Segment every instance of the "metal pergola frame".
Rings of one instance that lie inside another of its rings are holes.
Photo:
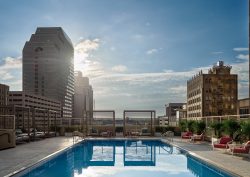
[[[125,138],[126,134],[126,113],[150,113],[151,119],[150,124],[151,122],[151,136],[154,136],[155,129],[154,122],[155,124],[156,112],[155,110],[124,110],[123,113],[123,135]]]
[[[94,113],[112,113],[113,115],[113,117],[111,117],[113,121],[111,122],[113,122],[112,126],[113,130],[112,132],[114,137],[116,135],[115,128],[115,110],[94,110],[92,111],[88,111],[86,112],[87,116],[86,115],[87,120],[86,123],[87,129],[87,133],[89,130],[89,126],[92,126],[92,122],[94,118],[94,116],[92,117],[88,116],[88,113],[92,112],[93,114],[91,115],[94,115]]]

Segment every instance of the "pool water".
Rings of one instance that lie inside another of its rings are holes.
[[[219,169],[211,167],[197,159],[182,153],[183,151],[177,148],[162,142],[163,141],[135,140],[116,140],[112,141],[108,140],[88,140],[79,144],[78,144],[57,156],[35,168],[28,171],[23,177],[166,177],[170,176],[181,177],[192,177],[196,176],[205,177],[228,177],[230,175]]]

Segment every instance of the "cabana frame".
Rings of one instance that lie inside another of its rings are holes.
[[[87,111],[86,114],[87,114],[86,117],[86,125],[87,127],[86,128],[88,133],[95,124],[93,124],[94,118],[94,113],[111,113],[112,115],[111,120],[112,118],[112,133],[114,137],[116,135],[115,128],[115,111],[113,110],[95,110],[91,111]],[[92,113],[93,117],[90,117],[91,114],[89,113]]]
[[[154,136],[155,129],[154,122],[155,124],[156,111],[154,110],[124,110],[123,115],[123,135],[125,138],[127,131],[126,124],[126,120],[127,116],[125,115],[128,113],[149,113],[150,115],[150,127],[151,131],[150,129],[151,136]]]

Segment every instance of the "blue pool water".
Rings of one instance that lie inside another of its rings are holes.
[[[203,177],[226,177],[231,176],[220,170],[206,165],[199,160],[188,155],[183,154],[182,151],[161,141],[137,140],[116,140],[112,141],[108,140],[89,140],[78,144],[57,156],[33,169],[29,170],[23,177],[166,177],[170,176],[181,177],[192,177],[196,176]]]

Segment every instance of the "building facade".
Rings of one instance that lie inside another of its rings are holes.
[[[183,108],[180,108],[176,109],[176,122],[178,123],[183,120],[186,120],[187,116],[187,105],[185,104],[181,107]]]
[[[84,114],[88,115],[89,117],[93,117],[93,91],[92,87],[89,83],[89,78],[87,77],[83,77],[81,72],[80,71],[76,71],[78,72],[75,72],[75,79],[74,90],[75,88],[74,100],[73,117],[77,117],[79,118],[84,116]]]
[[[238,100],[238,105],[237,114],[242,116],[239,117],[243,118],[247,118],[250,117],[250,116],[245,115],[244,117],[244,114],[249,114],[249,104],[250,100],[249,98],[246,98]]]
[[[9,86],[2,84],[0,84],[0,105],[4,106],[7,105],[8,105],[8,98],[9,90]]]
[[[233,115],[237,114],[238,89],[237,84],[237,74],[231,74],[231,66],[225,66],[223,61],[219,61],[219,62],[210,69],[209,68],[208,74],[203,74],[202,71],[191,79],[187,81],[187,117],[190,118],[195,117],[214,116],[229,115]]]
[[[170,127],[171,126],[175,126],[177,125],[176,114],[177,109],[181,109],[185,103],[170,103],[166,105],[166,116],[168,119]]]
[[[169,126],[169,122],[168,117],[164,116],[159,116],[158,119],[159,120],[158,124],[155,125],[159,125],[161,127],[165,127]]]
[[[48,110],[52,111],[50,117],[55,117],[60,118],[61,108],[61,102],[56,100],[52,99],[46,97],[33,94],[27,93],[23,91],[10,91],[9,94],[9,105],[16,105],[24,107],[29,107],[31,112],[30,113],[31,117],[33,117],[33,108],[39,109],[41,109],[36,111],[34,115],[36,127],[42,129],[44,124],[44,118],[46,122],[47,120],[47,112]],[[27,118],[27,115],[23,112],[21,111],[18,115],[20,120],[15,123],[19,124],[23,124],[22,120],[23,117]],[[54,113],[57,112],[57,114]],[[32,124],[33,123],[29,124],[32,125]],[[46,124],[48,123],[47,121]]]
[[[43,96],[54,99],[60,101],[62,106],[61,115],[63,117],[72,117],[73,100],[74,88],[74,65],[73,61],[74,53],[74,49],[71,41],[62,28],[58,27],[45,27],[41,28],[37,28],[35,34],[32,34],[30,40],[26,42],[23,51],[23,91],[26,93],[30,93],[34,95],[38,95]]]

